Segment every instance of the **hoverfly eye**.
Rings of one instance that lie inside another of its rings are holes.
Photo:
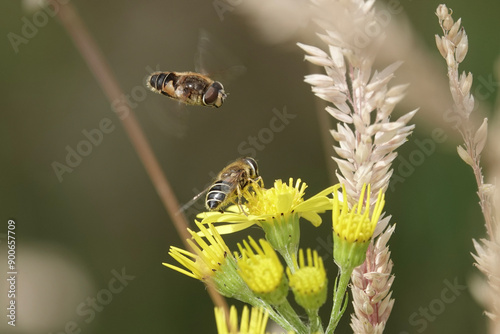
[[[244,160],[251,168],[251,178],[255,178],[259,176],[258,166],[256,160],[250,157],[246,157]]]
[[[212,83],[212,84],[207,90],[203,96],[203,103],[206,105],[213,105],[216,107],[220,107],[224,101],[225,95],[223,85],[216,81]]]
[[[218,91],[212,86],[210,86],[203,96],[203,103],[206,105],[211,105],[217,100],[218,96]]]

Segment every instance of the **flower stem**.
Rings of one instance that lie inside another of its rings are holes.
[[[294,273],[296,268],[295,269],[292,252],[290,252],[287,250],[286,252],[280,253],[285,261],[286,265],[290,268],[291,272]]]
[[[310,325],[310,329],[309,333],[324,333],[324,330],[322,324],[321,319],[318,314],[318,310],[313,310],[315,311],[307,312],[308,314]]]
[[[291,306],[288,301],[289,300],[285,300],[282,304],[275,306],[276,309],[282,317],[286,319],[287,321],[293,325],[294,329],[298,334],[302,333],[306,334],[309,333],[307,328],[306,326],[300,319],[293,308]]]
[[[269,304],[263,300],[259,298],[255,298],[247,302],[254,306],[261,307],[267,311],[271,319],[276,322],[279,326],[288,331],[292,331],[298,334],[308,334],[306,326],[302,323],[297,315],[293,309],[287,301],[281,305],[274,308]]]
[[[329,323],[325,334],[333,334],[337,326],[339,321],[343,314],[347,306],[348,298],[346,294],[346,290],[349,282],[350,281],[350,277],[354,268],[345,268],[348,270],[340,270],[340,277],[337,277],[335,284],[333,299],[334,300],[331,314]],[[346,297],[344,302],[344,296]]]

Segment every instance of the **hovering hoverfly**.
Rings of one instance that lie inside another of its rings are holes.
[[[224,102],[227,96],[221,81],[228,82],[235,77],[244,73],[247,69],[242,65],[238,65],[239,61],[224,46],[219,43],[205,30],[201,30],[199,36],[198,44],[194,59],[194,71],[184,72],[164,71],[154,72],[148,77],[146,82],[148,87],[154,92],[165,95],[173,99],[189,105],[206,106],[219,108]],[[219,80],[213,80],[214,76]]]
[[[259,174],[257,163],[252,157],[245,157],[237,160],[226,166],[217,176],[214,182],[204,190],[197,195],[179,210],[184,211],[196,202],[202,195],[206,193],[205,206],[209,211],[218,211],[223,212],[223,210],[229,203],[237,203],[243,213],[241,202],[244,192],[251,183],[256,183],[262,187],[262,180]]]
[[[218,175],[215,182],[209,187],[205,200],[206,208],[211,211],[222,211],[227,204],[234,201],[237,197],[237,203],[241,210],[241,202],[242,194],[246,187],[252,182],[257,182],[261,180],[258,170],[257,162],[252,157],[244,157],[233,162],[224,168]]]
[[[147,80],[148,87],[154,92],[165,95],[171,98],[182,102],[186,104],[193,105],[216,107],[220,107],[227,96],[221,83],[212,79],[205,75],[193,72],[154,72]]]

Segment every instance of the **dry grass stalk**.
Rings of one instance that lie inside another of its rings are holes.
[[[497,188],[493,185],[485,183],[480,163],[481,153],[486,145],[488,132],[488,122],[487,117],[477,129],[470,120],[470,116],[475,107],[474,98],[470,92],[473,80],[472,74],[463,72],[459,74],[459,65],[464,59],[468,51],[468,38],[465,30],[461,25],[461,19],[454,21],[451,10],[445,5],[439,5],[436,12],[443,32],[442,36],[436,35],[436,41],[437,47],[447,64],[450,89],[454,104],[453,111],[460,119],[457,128],[464,141],[464,145],[457,147],[458,154],[473,170],[478,188],[479,203],[484,217],[488,238],[473,241],[476,252],[473,256],[479,269],[487,278],[490,291],[487,295],[488,300],[482,301],[488,308],[486,313],[492,321],[490,328],[492,333],[500,333],[500,234],[495,213],[494,201]]]

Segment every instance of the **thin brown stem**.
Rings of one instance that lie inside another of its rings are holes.
[[[186,217],[179,211],[180,207],[176,197],[153,152],[133,112],[128,105],[123,105],[127,112],[120,119],[131,142],[146,170],[161,200],[173,222],[176,229],[184,244],[187,249],[191,249],[186,240],[192,238],[187,230],[188,224]],[[119,101],[123,95],[118,83],[106,61],[74,7],[71,3],[63,5],[54,0],[50,1],[54,7],[59,8],[57,15],[63,26],[67,31],[85,61],[110,102]],[[229,315],[229,310],[225,300],[209,283],[207,286],[210,297],[215,305],[224,309],[227,315]]]

